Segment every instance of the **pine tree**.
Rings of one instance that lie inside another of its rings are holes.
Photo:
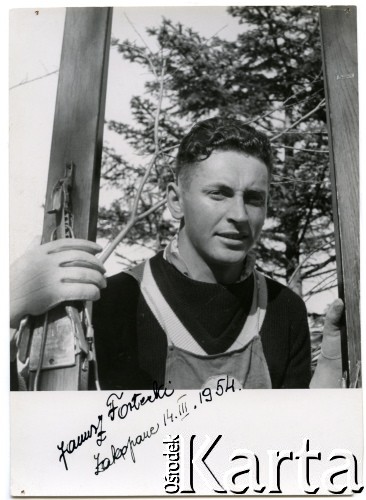
[[[335,256],[328,160],[324,90],[321,63],[320,39],[317,8],[311,7],[232,7],[227,10],[244,28],[233,42],[216,36],[206,39],[190,28],[166,19],[160,25],[146,30],[160,48],[152,53],[147,46],[113,40],[113,44],[126,60],[142,66],[152,75],[146,82],[144,96],[133,96],[131,103],[134,125],[112,121],[108,123],[109,128],[119,134],[141,155],[154,155],[158,149],[151,172],[140,198],[140,211],[148,211],[164,197],[165,187],[173,178],[175,148],[192,123],[203,118],[218,115],[238,118],[267,133],[272,142],[276,158],[267,223],[258,247],[260,267],[267,273],[286,282],[301,295],[303,280],[311,278],[324,279],[313,291],[319,291],[333,286]],[[138,181],[143,176],[144,164],[131,164],[113,151],[105,149],[104,180],[123,188],[123,197],[108,209],[102,209],[100,219],[101,233],[105,235],[127,222]],[[128,236],[128,241],[138,241],[149,246],[154,239],[155,248],[164,245],[174,230],[174,226],[164,215],[161,204],[159,209],[134,225]],[[163,83],[163,105],[158,104]],[[156,132],[157,117],[159,128],[158,141]]]

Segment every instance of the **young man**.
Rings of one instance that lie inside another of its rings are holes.
[[[215,382],[217,378],[230,376],[237,386],[245,388],[308,388],[310,383],[310,340],[305,305],[299,297],[286,287],[260,274],[255,268],[254,246],[259,237],[265,220],[272,163],[270,144],[266,137],[239,121],[214,118],[197,124],[183,140],[178,151],[176,182],[168,186],[168,205],[172,215],[181,221],[179,233],[166,249],[135,269],[112,276],[95,305],[93,319],[100,381],[102,389],[151,389],[154,383],[180,389],[197,389]],[[23,265],[23,272],[16,271],[13,316],[14,326],[23,314],[43,312],[62,300],[87,299],[95,300],[104,286],[103,269],[94,256],[98,249],[96,245],[74,240],[47,244],[33,252],[33,259],[37,259],[38,277],[25,278],[31,257]],[[319,367],[325,366],[325,373],[315,376],[315,386],[338,386],[340,365],[338,321],[343,305],[336,302],[326,322],[326,335]]]

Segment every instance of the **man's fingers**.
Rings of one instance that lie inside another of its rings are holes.
[[[103,274],[106,272],[104,265],[93,255],[84,251],[78,250],[64,250],[66,251],[54,253],[51,257],[56,260],[59,267],[75,267],[95,269],[97,271]]]
[[[38,245],[27,252],[13,263],[11,267],[11,324],[17,326],[21,317],[28,314],[37,315],[43,313],[61,302],[75,300],[97,300],[100,296],[100,288],[106,287],[106,281],[104,277],[105,268],[95,255],[103,249],[98,244],[86,240],[70,238],[52,241],[43,245]]]
[[[84,259],[80,260],[74,259],[69,261],[63,262],[58,265],[61,267],[68,267],[85,268],[92,269],[96,270],[101,273],[103,274],[107,273],[105,268],[99,261],[95,262],[90,262],[83,258]]]
[[[340,320],[344,309],[344,305],[342,300],[340,299],[336,299],[330,306],[326,316],[327,319],[334,324],[337,324]]]
[[[97,301],[100,297],[100,291],[97,285],[91,284],[69,283],[64,283],[57,294],[53,296],[50,296],[50,300],[46,308],[43,307],[39,309],[32,312],[31,314],[38,315],[43,313],[64,302],[75,301]]]
[[[56,240],[43,245],[49,254],[61,252],[69,250],[79,250],[87,252],[93,255],[102,252],[102,247],[94,242],[82,239],[74,238],[65,238]]]
[[[330,306],[326,315],[324,327],[324,333],[338,333],[340,327],[340,323],[344,308],[343,300],[337,298]]]
[[[66,268],[62,270],[60,279],[61,283],[70,283],[89,284],[97,286],[99,288],[106,288],[106,280],[100,272],[93,269],[83,268]]]
[[[68,283],[64,283],[64,298],[59,302],[68,301],[81,301],[79,300],[94,301],[100,299],[100,291],[99,287],[93,284]]]

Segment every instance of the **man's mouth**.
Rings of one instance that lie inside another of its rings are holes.
[[[226,232],[222,233],[217,233],[222,237],[230,240],[241,241],[245,240],[249,236],[247,233],[231,232]]]

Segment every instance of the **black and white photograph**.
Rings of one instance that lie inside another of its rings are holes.
[[[359,134],[357,6],[282,5],[242,6],[191,6],[22,8],[9,11],[10,233],[10,325],[11,493],[15,496],[133,496],[177,494],[326,495],[362,493],[363,448],[360,297]]]

